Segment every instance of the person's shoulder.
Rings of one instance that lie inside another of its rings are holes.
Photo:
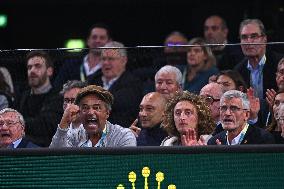
[[[210,145],[216,145],[216,141],[217,139],[223,144],[224,139],[226,135],[226,131],[225,130],[213,136],[208,140],[207,144]]]

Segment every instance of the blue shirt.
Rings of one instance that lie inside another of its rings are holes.
[[[265,55],[264,55],[259,62],[256,68],[254,69],[248,61],[247,68],[250,72],[250,85],[254,90],[254,95],[259,98],[262,99],[263,99],[263,69],[266,59]]]

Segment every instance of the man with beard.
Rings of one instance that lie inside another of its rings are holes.
[[[17,108],[19,112],[21,112],[26,122],[26,135],[35,143],[40,146],[45,147],[50,145],[51,139],[55,132],[57,124],[60,120],[62,113],[62,100],[58,93],[52,86],[50,82],[50,78],[53,74],[53,63],[51,59],[47,53],[42,51],[31,51],[27,56],[27,66],[28,82],[30,89],[24,92],[20,100]]]
[[[87,135],[86,139],[82,139],[76,144],[69,143],[68,138],[65,140],[61,140],[60,137],[66,137],[66,134],[61,134],[61,136],[56,139],[61,141],[60,146],[65,147],[115,147],[132,146],[136,146],[136,139],[134,135],[130,129],[121,127],[121,126],[111,123],[107,120],[109,116],[111,111],[111,107],[114,99],[111,93],[99,86],[93,85],[89,85],[89,86],[82,88],[78,94],[75,100],[75,104],[79,106],[76,110],[75,107],[70,113],[70,117],[78,114],[80,118]],[[60,125],[69,123],[64,123],[64,119],[60,123]]]
[[[210,139],[209,138],[208,145],[213,145],[220,144],[226,145],[259,144],[273,144],[274,140],[273,136],[268,132],[263,129],[254,126],[247,123],[250,113],[250,104],[247,96],[245,93],[235,90],[230,90],[225,92],[221,98],[220,103],[220,119],[222,126],[224,130]]]
[[[73,59],[71,61],[65,62],[56,77],[54,82],[54,86],[57,88],[61,89],[63,85],[64,84],[69,80],[74,80],[87,81],[88,76],[89,76],[95,73],[100,75],[101,71],[101,50],[96,48],[101,47],[103,47],[107,42],[111,41],[111,38],[110,31],[108,26],[102,23],[97,23],[91,27],[86,43],[89,48],[88,54],[82,58],[81,59],[81,56],[79,60]]]

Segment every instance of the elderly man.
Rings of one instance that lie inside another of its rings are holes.
[[[212,118],[213,118],[216,124],[216,127],[214,133],[212,134],[213,136],[223,130],[220,121],[220,110],[219,112],[220,104],[220,100],[223,94],[222,86],[216,83],[209,83],[202,88],[200,92],[200,95],[204,97],[206,102],[210,109]]]
[[[212,44],[226,44],[228,43],[228,39],[227,39],[229,31],[225,20],[221,17],[217,15],[211,15],[205,20],[204,25],[204,37],[207,43]],[[236,64],[242,60],[243,56],[243,55],[239,46],[212,46],[212,50],[216,58],[217,62],[217,66],[219,70],[221,70],[232,69]]]
[[[277,64],[283,55],[280,55],[267,49],[266,44],[257,45],[252,43],[267,43],[267,38],[264,26],[262,22],[258,19],[248,19],[241,22],[239,31],[240,39],[242,44],[241,46],[245,59],[237,65],[236,65],[235,69],[242,75],[247,85],[248,86],[254,88],[255,94],[261,100],[266,98],[265,93],[267,89],[277,89],[275,74],[277,70]],[[243,44],[247,42],[249,44]]]
[[[136,118],[138,111],[138,107],[140,102],[142,98],[142,85],[141,81],[128,71],[126,69],[126,65],[128,61],[127,52],[123,44],[115,41],[106,44],[105,46],[106,48],[102,50],[102,75],[94,75],[89,77],[89,84],[93,84],[101,86],[105,89],[109,91],[113,94],[114,98],[114,103],[112,108],[112,112],[109,118],[110,122],[116,123],[124,127],[128,127]]]
[[[268,132],[263,129],[248,124],[247,121],[249,119],[250,109],[250,104],[246,94],[236,90],[231,90],[226,92],[225,92],[221,98],[220,103],[220,120],[224,130],[210,139],[209,138],[208,145],[220,144],[229,145],[252,144],[273,144],[274,140],[273,136]]]
[[[164,138],[168,136],[166,132],[161,128],[161,124],[164,114],[164,112],[166,104],[166,100],[160,93],[156,92],[152,92],[147,94],[143,97],[143,98],[140,104],[139,118],[140,124],[142,128],[137,127],[136,125],[138,121],[139,120],[135,120],[135,121],[130,128],[134,131],[134,133],[137,137],[137,146],[160,146],[161,143]]]
[[[25,120],[26,124],[26,129],[25,127],[26,135],[35,143],[40,146],[47,147],[50,143],[53,136],[56,130],[56,126],[60,119],[62,115],[62,97],[57,93],[59,92],[52,87],[50,79],[53,74],[53,63],[50,57],[46,52],[40,51],[32,51],[27,54],[27,70],[28,82],[30,89],[24,91],[17,105],[17,109],[23,116]]]
[[[86,131],[87,139],[81,139],[77,144],[73,145],[68,141],[68,137],[66,140],[62,140],[61,138],[67,137],[67,131],[63,132],[57,132],[58,136],[54,136],[54,140],[61,140],[59,141],[53,141],[61,146],[70,147],[113,147],[132,146],[136,146],[136,139],[134,135],[130,129],[121,127],[121,126],[113,124],[107,121],[111,111],[111,106],[114,100],[112,94],[106,90],[99,86],[94,85],[90,85],[80,90],[75,100],[75,104],[78,105],[78,109],[74,109],[70,112],[70,116],[72,117],[79,113],[79,116],[84,127]],[[67,120],[62,120],[59,127],[62,127],[63,124],[67,125],[69,124]],[[60,141],[63,142],[60,145]]]
[[[51,148],[62,147],[64,147],[59,145],[66,144],[68,145],[66,146],[74,146],[78,145],[80,141],[85,139],[86,137],[85,130],[81,122],[80,118],[78,114],[72,114],[72,112],[80,110],[78,106],[74,104],[75,99],[77,95],[80,91],[83,88],[87,86],[88,85],[84,82],[76,80],[72,80],[63,85],[63,88],[61,92],[64,98],[63,108],[64,112],[60,123],[49,147]],[[68,136],[66,137],[60,137],[60,139],[57,139],[58,136],[60,136],[60,132]],[[65,141],[60,141],[62,140],[67,140]]]
[[[0,147],[3,148],[35,148],[39,147],[30,141],[29,139],[25,138],[25,123],[23,117],[20,113],[13,109],[9,108],[6,108],[0,111]]]
[[[168,100],[172,98],[176,92],[181,92],[182,90],[181,83],[182,85],[182,74],[180,70],[173,66],[167,65],[163,67],[156,73],[155,78],[155,84],[156,92],[160,93]]]

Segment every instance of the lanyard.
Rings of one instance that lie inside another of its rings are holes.
[[[87,81],[86,80],[84,69],[84,64],[81,64],[80,67],[80,80],[83,82]]]
[[[241,144],[241,143],[243,140],[246,133],[248,129],[249,125],[247,122],[243,130],[241,131],[239,140],[237,144]],[[226,144],[229,145],[230,145],[228,141],[228,130],[226,133],[226,140],[227,138],[226,142],[227,140]]]

